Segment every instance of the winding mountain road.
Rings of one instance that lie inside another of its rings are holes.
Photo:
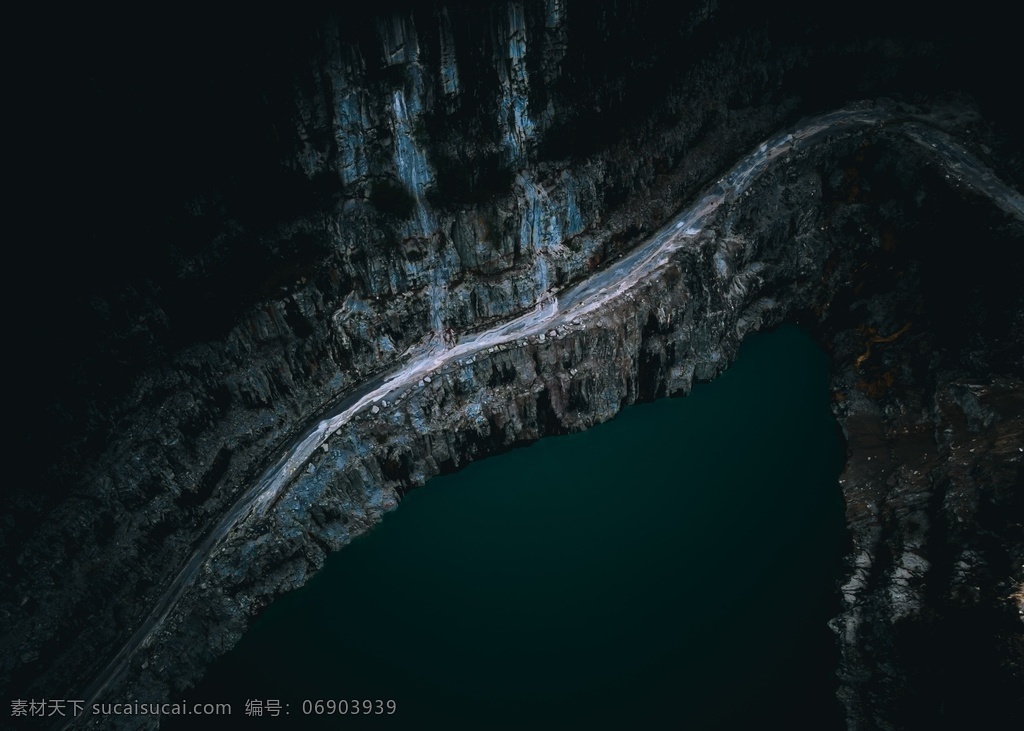
[[[991,200],[1008,213],[1024,222],[1024,196],[1002,182],[968,151],[920,117],[895,117],[876,107],[844,109],[811,119],[794,129],[771,137],[742,160],[693,204],[681,212],[648,241],[592,277],[540,303],[533,310],[483,332],[464,335],[449,349],[435,342],[420,347],[407,362],[363,384],[342,398],[326,416],[305,430],[238,500],[209,532],[171,582],[145,620],[82,695],[88,708],[122,675],[136,651],[146,646],[219,545],[248,518],[265,514],[313,454],[331,435],[360,413],[393,394],[413,386],[444,365],[470,357],[489,348],[550,330],[594,311],[628,292],[647,276],[666,264],[678,249],[698,246],[697,238],[721,206],[738,199],[774,161],[812,145],[837,132],[886,127],[899,132],[932,153],[948,174]]]

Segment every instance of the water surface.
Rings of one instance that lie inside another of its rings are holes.
[[[474,464],[416,490],[374,530],[332,557],[313,581],[269,607],[235,649],[211,667],[206,680],[187,699],[233,703],[235,716],[243,714],[246,699],[279,700],[289,717],[244,719],[254,726],[407,729],[605,728],[749,728],[766,722],[819,729],[841,728],[833,675],[837,654],[825,622],[834,613],[844,531],[838,478],[843,452],[828,406],[827,359],[799,328],[785,327],[747,340],[733,366],[713,383],[697,385],[689,397],[627,407],[616,419],[584,433],[553,438]],[[396,714],[368,718],[303,716],[303,700],[394,699]]]

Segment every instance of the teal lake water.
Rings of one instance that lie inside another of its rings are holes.
[[[713,383],[694,386],[691,396],[626,407],[615,420],[579,434],[546,439],[438,478],[411,494],[377,528],[339,552],[307,586],[276,601],[187,698],[232,703],[235,717],[243,715],[246,699],[280,699],[289,717],[241,719],[247,727],[425,729],[619,728],[746,729],[764,725],[825,730],[842,728],[833,675],[838,653],[826,622],[837,608],[836,589],[845,537],[838,477],[842,462],[842,445],[829,411],[827,359],[802,330],[789,326],[747,339],[736,362]],[[302,715],[303,699],[394,699],[398,710],[390,716],[316,718]]]

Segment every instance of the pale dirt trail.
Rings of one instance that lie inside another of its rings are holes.
[[[646,242],[607,268],[569,289],[538,304],[533,310],[484,332],[464,335],[448,350],[435,343],[422,346],[404,366],[364,383],[337,403],[330,415],[307,429],[238,501],[230,508],[187,561],[143,623],[95,681],[83,692],[87,709],[122,674],[135,652],[148,644],[151,634],[161,625],[211,554],[236,527],[254,515],[264,515],[317,449],[356,414],[396,392],[411,388],[443,366],[493,347],[557,328],[596,310],[629,291],[650,274],[666,264],[678,249],[697,246],[696,239],[721,205],[736,200],[773,161],[795,150],[807,148],[827,135],[844,130],[889,125],[933,153],[959,182],[986,196],[1010,214],[1024,222],[1024,196],[1002,182],[978,160],[943,133],[917,121],[896,121],[880,109],[842,110],[811,119],[793,131],[781,133],[761,144],[694,203],[675,217]]]

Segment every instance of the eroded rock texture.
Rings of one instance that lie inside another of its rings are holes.
[[[146,618],[180,568],[241,494],[312,419],[365,381],[401,363],[405,352],[507,320],[627,253],[771,134],[811,113],[872,97],[897,120],[911,115],[957,139],[1012,187],[1024,180],[1020,143],[999,91],[981,82],[1010,55],[984,21],[899,18],[872,7],[838,25],[810,7],[754,8],[700,1],[670,12],[650,3],[537,2],[394,4],[353,13],[327,10],[298,18],[209,18],[200,29],[181,19],[125,37],[104,31],[106,18],[68,18],[52,31],[56,47],[27,78],[24,108],[47,162],[30,167],[37,234],[18,256],[18,271],[44,282],[16,335],[36,357],[14,402],[24,436],[15,442],[33,477],[9,485],[3,511],[2,685],[10,698],[79,698]],[[104,694],[158,700],[194,681],[211,658],[231,647],[251,617],[432,475],[546,434],[587,428],[635,401],[683,393],[727,367],[745,333],[797,317],[815,330],[834,356],[835,412],[848,438],[849,458],[842,480],[852,545],[841,613],[833,622],[842,651],[840,693],[851,729],[962,727],[975,718],[997,718],[1021,700],[1021,475],[1024,321],[1021,223],[900,131],[878,126],[835,133],[807,151],[781,158],[667,265],[608,307],[541,337],[517,340],[442,371],[377,412],[363,412],[331,439],[263,518],[241,522]],[[50,80],[67,77],[75,59],[80,67],[53,102]]]

